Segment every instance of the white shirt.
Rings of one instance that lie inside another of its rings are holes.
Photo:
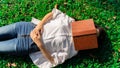
[[[56,64],[54,65],[49,62],[42,54],[40,51],[33,53],[32,53],[29,55],[32,60],[34,64],[41,68],[50,68],[56,66],[56,65],[64,63],[66,59],[68,59],[72,57],[77,54],[77,51],[75,51],[74,46],[74,45],[71,29],[71,25],[70,23],[75,20],[73,19],[59,10],[54,8],[52,11],[53,14],[53,18],[44,25],[43,30],[42,37],[43,43],[47,51],[49,51],[52,57],[53,55],[54,59],[54,60]],[[41,22],[40,21],[34,18],[33,17],[32,22],[35,24],[37,24],[37,22]]]

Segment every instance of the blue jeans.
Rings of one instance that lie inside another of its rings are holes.
[[[39,50],[37,46],[35,44],[30,37],[30,32],[34,29],[35,25],[31,23],[25,22],[18,22],[13,24],[12,24],[1,27],[0,28],[0,53],[9,54],[23,55],[27,55],[32,52],[38,51]]]

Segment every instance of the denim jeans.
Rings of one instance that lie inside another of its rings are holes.
[[[18,22],[13,24],[12,24],[1,27],[0,28],[0,53],[9,54],[23,55],[27,55],[32,52],[38,51],[39,50],[37,46],[35,44],[30,37],[30,32],[34,29],[35,25],[31,23],[27,22]]]

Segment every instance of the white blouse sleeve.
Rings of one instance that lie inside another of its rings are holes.
[[[53,19],[59,18],[69,20],[68,23],[70,23],[76,20],[73,19],[73,18],[67,15],[61,11],[55,8],[54,7],[52,11],[53,15]]]
[[[53,19],[57,18],[55,17],[62,13],[61,11],[55,8],[54,7],[52,11],[53,15]]]

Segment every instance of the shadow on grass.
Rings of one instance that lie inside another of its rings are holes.
[[[97,63],[103,65],[105,64],[103,63],[110,62],[113,57],[113,52],[114,52],[112,48],[113,48],[110,40],[107,34],[103,36],[105,37],[101,39],[103,41],[99,41],[98,39],[98,43],[99,45],[98,49],[94,49],[88,50],[79,51],[77,55],[70,59],[67,60],[67,62],[66,60],[64,64],[59,65],[56,67],[54,68],[60,68],[58,67],[64,68],[62,67],[66,68],[70,68],[68,67],[72,66],[72,68],[75,68],[77,65],[78,67],[83,65],[83,67],[87,67],[89,63],[90,64]]]

